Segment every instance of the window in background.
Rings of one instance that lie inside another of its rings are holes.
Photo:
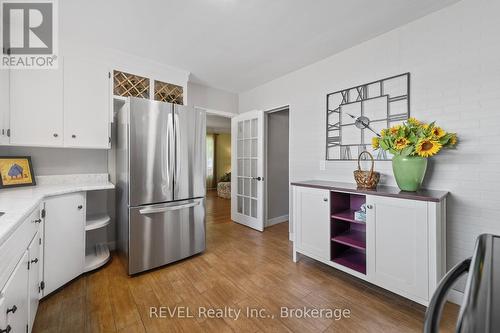
[[[207,134],[206,141],[206,149],[207,163],[206,168],[207,166],[206,179],[206,185],[207,189],[211,189],[215,188],[215,181],[214,177],[215,165],[215,135],[213,134]]]

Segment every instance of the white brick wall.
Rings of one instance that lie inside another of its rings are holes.
[[[429,121],[435,120],[447,130],[459,132],[460,144],[457,151],[448,151],[432,159],[425,182],[425,187],[451,191],[448,203],[447,260],[448,268],[472,253],[475,239],[480,234],[486,232],[500,234],[500,153],[498,149],[500,138],[500,42],[498,35],[500,28],[500,0],[465,0],[352,48],[239,95],[239,112],[255,109],[264,109],[290,104],[291,162],[290,176],[292,181],[317,178],[353,182],[352,172],[355,168],[355,162],[341,161],[327,163],[326,171],[319,171],[319,162],[325,156],[325,94],[337,90],[405,72],[411,72],[411,114],[420,119]],[[376,167],[383,175],[382,182],[395,185],[390,162],[377,162]]]

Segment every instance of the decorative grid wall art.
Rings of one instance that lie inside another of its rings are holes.
[[[129,97],[130,96],[134,97],[149,98],[150,94],[150,79],[136,75],[114,70],[113,75],[113,94],[119,96]]]
[[[327,95],[326,149],[326,160],[356,160],[361,152],[367,150],[378,160],[389,160],[392,156],[381,149],[374,151],[371,146],[371,138],[378,135],[381,130],[403,122],[409,118],[410,110],[410,73],[405,73],[332,93]]]
[[[183,104],[183,87],[176,85],[155,80],[154,91],[155,89],[155,93],[154,100],[178,104]]]

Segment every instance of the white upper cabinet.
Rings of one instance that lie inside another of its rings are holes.
[[[323,190],[304,187],[294,187],[294,206],[293,204],[294,213],[293,217],[296,230],[294,231],[297,248],[311,255],[321,259],[330,260],[330,199],[329,201],[330,193],[328,190]]]
[[[110,114],[109,110],[110,104],[110,86],[109,71],[106,65],[93,61],[80,59],[75,56],[69,57],[65,57],[64,68],[64,147],[92,148],[110,148]]]
[[[5,69],[0,69],[0,145],[7,144],[9,143],[9,139],[8,135],[9,125],[10,121],[9,120],[10,101],[9,70]]]
[[[14,145],[35,146],[63,146],[63,62],[60,61],[58,70],[10,70],[10,136],[10,144]]]
[[[368,257],[368,271],[374,283],[389,290],[425,300],[429,299],[429,254],[427,202],[374,196],[367,196],[367,235],[369,236],[367,253]]]

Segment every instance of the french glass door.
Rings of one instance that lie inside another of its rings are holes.
[[[264,190],[264,163],[263,158],[264,142],[263,138],[264,132],[264,117],[262,111],[251,111],[232,118],[232,177],[231,204],[231,217],[233,221],[255,229],[261,231],[264,229],[264,202],[263,198]]]

